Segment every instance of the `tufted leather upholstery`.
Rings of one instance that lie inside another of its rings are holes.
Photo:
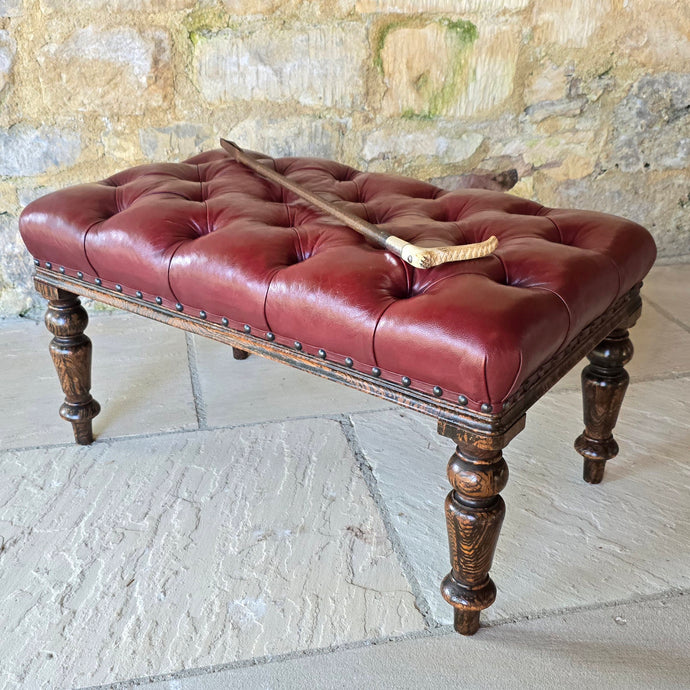
[[[490,257],[423,270],[414,269],[381,248],[372,247],[359,235],[227,157],[221,150],[204,153],[183,163],[145,165],[123,171],[99,183],[79,185],[50,194],[28,205],[19,226],[28,249],[41,264],[113,289],[198,316],[269,339],[335,361],[397,383],[407,376],[410,387],[457,402],[459,396],[475,409],[490,403],[495,411],[527,377],[646,275],[655,258],[655,244],[646,229],[624,219],[593,212],[550,209],[516,196],[482,190],[445,191],[426,183],[396,176],[363,173],[334,162],[304,158],[267,159],[280,172],[395,235],[417,244],[450,245],[483,241],[495,233],[500,248]]]

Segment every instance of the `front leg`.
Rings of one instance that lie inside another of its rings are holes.
[[[64,290],[45,285],[41,289],[42,294],[49,299],[49,304],[45,317],[46,326],[53,335],[49,348],[65,397],[59,411],[61,417],[72,424],[76,443],[88,446],[93,440],[92,420],[100,411],[100,405],[90,395],[91,381],[91,357],[92,347],[90,339],[84,334],[88,321],[88,315],[77,296]]]
[[[454,607],[454,627],[457,632],[464,635],[473,635],[479,627],[480,611],[491,606],[496,596],[496,587],[489,576],[489,572],[505,512],[505,504],[498,494],[506,485],[508,478],[508,468],[499,449],[486,450],[473,443],[460,441],[448,465],[448,476],[453,489],[448,495],[445,503],[452,571],[444,578],[441,588],[444,599]]]

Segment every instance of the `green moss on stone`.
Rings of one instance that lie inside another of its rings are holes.
[[[440,23],[450,31],[452,31],[460,40],[463,45],[470,45],[474,43],[478,37],[478,30],[475,24],[466,20],[453,20],[445,18],[440,20]]]
[[[419,113],[410,108],[404,110],[401,114],[401,118],[409,120],[420,120],[424,121],[433,119],[434,117],[430,111]]]
[[[210,32],[228,28],[234,28],[231,19],[231,15],[218,9],[198,9],[189,13],[183,21],[184,26],[187,31],[190,40],[195,47]]]
[[[431,119],[444,114],[457,96],[459,90],[462,86],[469,51],[479,35],[476,25],[469,21],[446,18],[428,19],[421,17],[407,17],[382,26],[376,35],[374,42],[374,63],[381,73],[384,73],[382,53],[388,35],[396,30],[403,28],[421,28],[435,22],[444,27],[455,44],[452,53],[452,62],[450,71],[441,88],[431,91],[428,75],[422,75],[414,86],[418,92],[430,91],[428,98],[428,107],[419,112],[409,108],[404,110],[400,115],[405,119]]]
[[[382,53],[386,38],[390,33],[398,29],[405,28],[418,28],[429,22],[422,21],[416,17],[407,17],[389,23],[380,27],[374,38],[374,64],[383,75],[384,70],[383,68]]]

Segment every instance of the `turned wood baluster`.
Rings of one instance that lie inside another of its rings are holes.
[[[92,347],[90,339],[84,334],[88,321],[88,315],[76,295],[63,290],[46,286],[41,292],[49,299],[49,304],[45,317],[46,326],[53,335],[49,348],[65,397],[59,411],[61,417],[72,423],[75,439],[78,444],[88,445],[93,441],[92,420],[100,411],[100,405],[91,397],[91,357]]]
[[[575,442],[575,448],[584,458],[583,479],[589,483],[596,484],[602,482],[606,462],[617,455],[619,448],[612,434],[629,381],[629,376],[624,367],[633,357],[633,346],[626,328],[617,328],[591,352],[587,356],[591,363],[585,367],[581,375],[585,429]]]
[[[505,504],[498,494],[506,485],[508,478],[508,468],[499,449],[482,449],[470,443],[460,442],[448,465],[448,477],[453,488],[445,502],[452,571],[444,578],[441,588],[444,599],[454,607],[454,627],[457,632],[466,635],[474,634],[479,627],[480,611],[491,606],[496,596],[496,588],[488,573],[490,569],[505,511]]]

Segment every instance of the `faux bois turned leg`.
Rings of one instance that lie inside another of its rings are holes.
[[[584,458],[583,479],[589,483],[596,484],[602,482],[606,462],[617,455],[619,448],[612,434],[629,381],[629,376],[624,367],[631,359],[633,354],[633,347],[627,328],[618,328],[613,331],[587,355],[591,364],[585,367],[581,375],[585,429],[575,442],[575,448]]]
[[[483,449],[474,444],[460,441],[448,465],[448,477],[453,488],[446,498],[445,506],[452,570],[443,580],[441,590],[446,601],[454,607],[454,627],[457,632],[464,635],[473,635],[479,627],[480,611],[491,606],[496,596],[496,587],[489,576],[489,572],[505,512],[505,505],[499,493],[506,485],[508,478],[508,468],[499,449]]]
[[[236,360],[243,360],[248,358],[250,354],[246,351],[235,347],[232,347],[233,358]]]
[[[91,397],[91,361],[92,345],[90,340],[84,333],[89,318],[76,295],[60,289],[45,286],[41,291],[49,300],[49,304],[45,317],[46,326],[53,335],[49,348],[65,397],[59,411],[61,417],[72,424],[76,443],[88,446],[93,440],[92,420],[100,411],[100,405]]]

